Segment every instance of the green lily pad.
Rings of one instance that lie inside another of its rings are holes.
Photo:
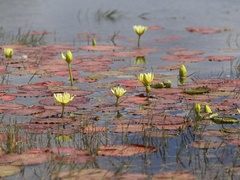
[[[21,168],[17,166],[9,165],[0,165],[0,177],[4,177],[13,175],[20,172],[21,170]]]
[[[164,82],[158,82],[160,83],[152,84],[151,87],[154,88],[164,88],[166,86],[162,83]]]
[[[193,95],[198,94],[202,94],[210,92],[211,89],[207,87],[199,87],[195,88],[183,89],[183,92],[187,94]]]
[[[211,120],[217,124],[227,124],[238,123],[239,121],[239,119],[238,118],[230,117],[215,117],[211,119]]]

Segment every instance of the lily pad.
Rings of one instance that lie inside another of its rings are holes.
[[[104,146],[100,146],[98,150],[98,155],[107,156],[132,156],[134,155],[143,153],[148,152],[155,152],[156,150],[156,148],[154,147],[149,146],[149,147],[144,146],[144,145],[133,144],[131,145],[120,145]]]
[[[202,94],[207,93],[211,91],[211,89],[207,87],[199,87],[195,88],[183,89],[183,91],[184,93],[192,95],[197,94]]]
[[[92,180],[107,179],[111,179],[114,175],[115,174],[111,171],[110,171],[103,169],[84,169],[82,170],[73,170],[65,171],[58,173],[54,174],[53,172],[52,178],[55,179],[88,179]]]
[[[169,171],[171,172],[160,173],[162,174],[157,174],[153,176],[152,180],[180,180],[184,179],[191,180],[197,180],[197,176],[196,178],[193,174],[186,172],[175,172]]]
[[[199,149],[215,149],[226,146],[227,144],[223,142],[216,142],[201,140],[194,142],[189,145],[191,147]]]
[[[217,124],[228,124],[239,123],[239,121],[240,119],[232,117],[215,117],[211,119],[211,120]]]
[[[22,154],[8,154],[1,157],[0,158],[0,163],[11,163],[11,165],[21,166],[24,165],[34,165],[44,163],[49,161],[50,159],[50,154],[43,153],[33,154],[24,153]]]
[[[9,165],[0,165],[0,177],[4,177],[13,175],[20,172],[21,170],[21,168],[17,166]]]

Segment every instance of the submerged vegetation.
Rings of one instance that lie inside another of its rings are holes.
[[[135,26],[134,30],[138,36],[137,43],[133,47],[125,46],[117,46],[115,42],[118,33],[114,33],[111,39],[114,45],[100,45],[101,41],[96,42],[96,38],[91,38],[92,44],[85,46],[77,47],[70,45],[42,45],[44,34],[27,32],[27,36],[19,34],[16,39],[5,45],[10,40],[2,34],[1,57],[0,73],[3,80],[0,86],[1,112],[0,153],[0,177],[11,176],[16,179],[46,178],[57,179],[73,178],[94,179],[165,179],[169,178],[194,179],[216,179],[239,178],[239,119],[239,88],[240,84],[237,72],[232,78],[201,78],[200,74],[198,78],[191,68],[191,62],[216,61],[237,61],[235,56],[211,56],[203,57],[204,51],[194,51],[183,48],[169,48],[168,55],[160,59],[170,64],[166,65],[155,63],[153,67],[148,67],[145,57],[152,53],[160,53],[159,49],[153,46],[145,46],[147,40],[140,45],[140,36],[144,33],[152,33],[151,28],[155,30],[162,30],[157,26],[152,27],[140,26]],[[116,12],[109,12],[102,15],[111,19]],[[191,33],[195,31],[206,33],[210,30],[191,29]],[[163,41],[175,41],[177,38],[168,38]],[[134,59],[134,64],[126,62],[130,59]],[[239,64],[234,68],[239,69]],[[79,48],[82,52],[79,56]]]

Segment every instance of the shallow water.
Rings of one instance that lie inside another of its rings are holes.
[[[157,31],[149,30],[142,36],[141,42],[142,46],[149,46],[155,48],[160,48],[160,52],[154,52],[147,56],[148,63],[142,66],[146,67],[148,71],[152,70],[156,73],[169,75],[179,73],[174,71],[156,69],[157,66],[163,65],[174,64],[160,59],[169,51],[169,48],[184,48],[195,51],[204,51],[204,56],[213,55],[229,55],[238,57],[240,51],[238,43],[239,27],[239,13],[240,1],[234,0],[225,1],[223,0],[183,0],[179,1],[171,0],[134,0],[130,1],[126,0],[119,1],[101,0],[97,1],[93,0],[83,1],[85,0],[50,0],[52,1],[42,0],[31,1],[25,0],[20,1],[14,0],[10,1],[0,0],[0,12],[1,26],[6,33],[17,34],[19,27],[22,32],[33,31],[49,31],[51,34],[45,36],[46,44],[74,44],[76,49],[82,46],[88,45],[88,42],[78,37],[78,33],[89,32],[95,33],[97,37],[101,38],[96,42],[100,45],[113,45],[109,38],[115,33],[126,38],[120,39],[116,39],[116,45],[125,46],[129,49],[136,46],[136,35],[132,27],[134,25],[161,26],[165,29]],[[157,153],[147,154],[124,158],[98,157],[97,161],[89,165],[89,167],[95,167],[106,168],[116,172],[120,170],[128,172],[148,174],[150,177],[157,173],[168,171],[192,171],[195,176],[204,179],[216,177],[219,179],[225,179],[229,176],[224,171],[227,166],[239,165],[239,159],[236,146],[229,146],[225,148],[214,150],[200,150],[188,147],[189,143],[203,138],[193,134],[191,129],[187,129],[185,133],[181,134],[177,137],[169,138],[144,138],[136,133],[128,133],[128,139],[124,140],[129,142],[138,144],[147,143],[152,146],[157,147]],[[232,61],[216,62],[206,61],[195,63],[187,63],[189,74],[196,73],[192,78],[222,77],[236,79],[239,72],[234,68],[240,63],[238,59]],[[191,33],[184,29],[191,26],[196,27],[225,28],[234,28],[230,31],[226,31],[215,34],[206,35]],[[116,59],[111,65],[111,71],[122,67],[133,66],[135,58]],[[17,85],[26,84],[32,76],[32,74],[20,76],[10,75],[9,82]],[[97,112],[102,117],[96,124],[103,125],[116,116],[116,112],[102,113]],[[103,134],[103,141],[115,142],[123,145],[124,134],[119,136],[114,134],[107,139]],[[89,96],[93,103],[103,95],[106,96],[106,90],[96,88],[94,94]],[[31,98],[27,102],[25,98],[19,98],[15,101],[27,105],[31,105],[38,101],[41,98]],[[180,40],[165,42],[156,42],[153,40],[172,36],[179,36]],[[100,83],[108,83],[125,77],[118,76],[97,81]],[[137,118],[128,112],[132,108],[125,108],[121,113],[128,118]],[[32,176],[33,172],[31,165],[25,169],[26,173],[25,177]],[[105,12],[116,10],[118,11],[110,18],[103,15]],[[92,52],[79,51],[73,54],[76,56],[87,55]],[[75,83],[83,89],[93,88],[88,84]],[[54,77],[49,80],[66,81],[67,77]],[[48,80],[48,78],[43,79],[36,76],[30,82]],[[40,174],[45,171],[45,165],[40,165],[39,170]],[[26,121],[25,117],[19,117],[18,121],[22,122]],[[81,76],[85,76],[89,73],[79,71]],[[213,137],[213,141],[219,141],[219,137]],[[135,77],[130,72],[126,77]],[[111,103],[114,98],[106,97]],[[218,130],[218,125],[211,127]],[[64,84],[69,86],[69,81]],[[173,80],[175,86],[177,82]],[[109,125],[110,129],[114,125]]]

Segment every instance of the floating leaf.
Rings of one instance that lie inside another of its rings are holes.
[[[222,31],[219,29],[206,28],[196,27],[187,27],[186,30],[193,33],[206,34],[210,34],[219,33]]]
[[[202,94],[207,93],[211,91],[211,89],[207,87],[199,87],[195,88],[183,89],[183,91],[184,93],[192,95],[197,94]]]
[[[182,38],[179,36],[173,36],[169,37],[160,39],[154,39],[154,42],[169,42],[175,40],[179,40]]]
[[[105,180],[110,179],[114,176],[114,172],[108,171],[110,170],[100,169],[83,169],[79,170],[74,170],[64,171],[56,173],[53,173],[51,177],[53,178],[51,179],[87,179],[92,180],[107,179]]]
[[[119,175],[115,176],[115,179],[122,180],[147,180],[148,178],[149,177],[145,174],[137,174],[127,173],[125,174],[117,174]]]
[[[145,131],[147,132],[142,132],[141,135],[147,138],[152,137],[163,138],[174,137],[178,136],[178,133],[173,132],[169,131]]]
[[[227,144],[223,142],[215,142],[202,140],[198,140],[200,141],[193,142],[188,146],[193,147],[199,149],[215,149],[226,146]]]
[[[151,126],[140,124],[117,124],[114,130],[112,131],[116,133],[127,132],[141,132],[149,128],[151,128]]]
[[[32,165],[44,163],[49,161],[51,155],[49,154],[43,153],[33,154],[23,153],[21,154],[10,154],[4,155],[1,157],[0,158],[0,163],[11,163],[11,165],[21,166],[24,165]]]
[[[68,164],[84,164],[94,160],[94,158],[90,156],[81,154],[65,154],[67,155],[55,156],[54,160],[59,163]]]
[[[84,128],[83,132],[84,134],[88,134],[100,132],[103,132],[109,129],[106,127],[100,127],[92,126],[88,126]]]
[[[143,145],[131,144],[133,145],[120,145],[104,146],[100,146],[98,150],[98,155],[107,156],[130,156],[147,152],[155,152],[156,150],[156,148],[154,147],[147,147]]]
[[[167,56],[161,57],[161,60],[169,61],[174,62],[200,62],[205,60],[205,57],[188,56],[175,56],[171,55],[173,56]]]
[[[14,114],[18,115],[23,116],[31,115],[40,113],[45,111],[44,107],[40,106],[38,106],[34,105],[34,106],[20,108],[18,109],[10,109],[5,111],[6,114]]]
[[[119,50],[123,50],[127,47],[121,46],[110,46],[104,45],[100,46],[102,45],[99,45],[95,46],[82,46],[81,45],[80,50],[95,51],[112,51]]]
[[[210,119],[212,120],[212,121],[217,124],[229,124],[238,123],[240,119],[232,117],[215,117]]]
[[[208,56],[206,57],[210,60],[208,61],[229,61],[237,59],[237,57],[233,56]]]
[[[197,180],[197,176],[196,178],[193,174],[186,172],[176,172],[168,171],[170,172],[166,172],[159,174],[157,174],[153,176],[152,180],[181,180],[185,179],[190,180]]]
[[[21,170],[21,168],[17,166],[9,165],[0,165],[0,177],[5,177],[13,175],[19,173]]]

